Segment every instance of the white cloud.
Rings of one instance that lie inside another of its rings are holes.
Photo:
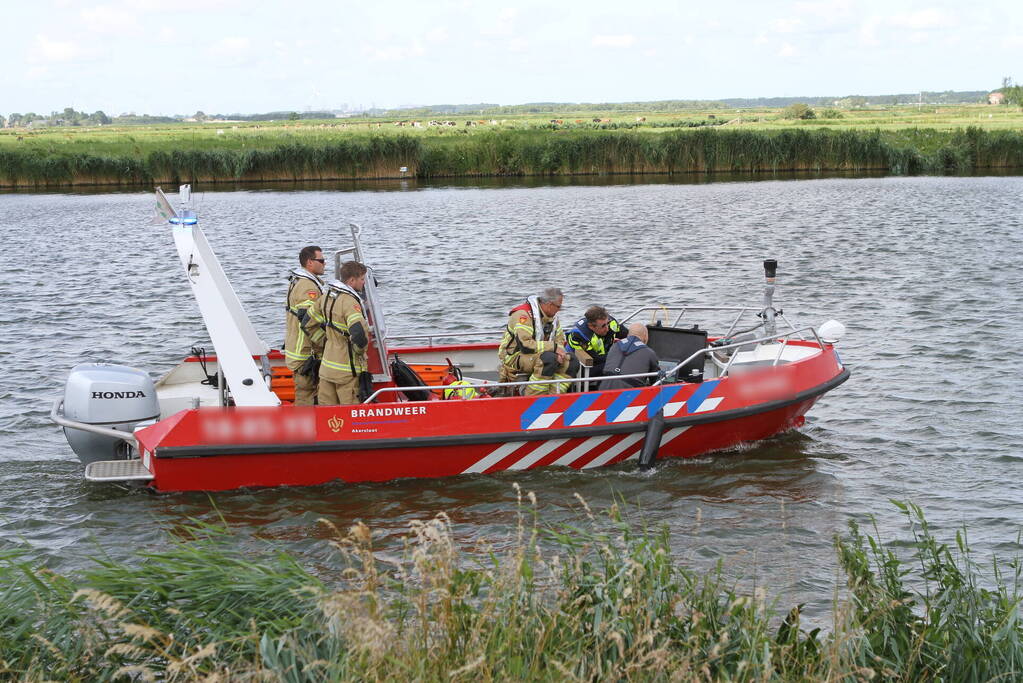
[[[633,46],[636,41],[635,35],[630,34],[624,34],[620,35],[596,35],[592,37],[591,45],[597,47],[626,48]]]
[[[817,17],[829,19],[839,16],[849,14],[851,5],[850,0],[825,0],[820,2],[796,2],[793,7],[797,13],[811,15]]]
[[[492,24],[484,27],[481,31],[484,35],[511,35],[515,33],[515,22],[519,14],[519,9],[512,7],[505,7],[500,10],[494,19]]]
[[[529,48],[530,44],[527,38],[517,37],[512,39],[508,43],[508,50],[512,52],[519,53],[526,52]]]
[[[423,55],[425,51],[421,44],[417,40],[413,44],[406,46],[388,45],[390,46],[363,46],[363,54],[372,61],[397,62],[403,61]]]
[[[141,29],[140,25],[134,14],[123,8],[119,8],[109,5],[102,5],[84,9],[80,13],[84,27],[93,33],[110,34],[115,34],[136,32]]]
[[[173,13],[177,14],[184,11],[208,12],[223,9],[238,8],[243,7],[248,8],[252,5],[242,0],[179,0],[169,3],[164,0],[134,0],[131,4],[136,10],[158,13]]]
[[[874,47],[881,45],[877,34],[881,21],[878,17],[870,17],[861,24],[859,31],[860,42],[865,46]]]
[[[772,21],[771,24],[771,29],[778,33],[793,33],[799,30],[803,25],[803,21],[798,18],[783,18]]]
[[[799,56],[799,51],[796,47],[789,43],[785,42],[781,46],[777,54],[780,57],[786,58],[790,58]]]
[[[887,21],[892,26],[912,30],[925,30],[955,27],[955,19],[945,11],[933,7],[917,11],[893,15]]]
[[[426,41],[432,43],[447,43],[450,37],[447,27],[440,26],[428,31],[425,37]]]
[[[30,51],[29,62],[35,64],[46,64],[69,63],[80,59],[85,55],[85,51],[77,42],[53,40],[39,33]]]
[[[251,55],[251,44],[249,38],[234,36],[229,36],[221,39],[208,47],[208,53],[213,57],[229,65],[238,65],[248,61]]]

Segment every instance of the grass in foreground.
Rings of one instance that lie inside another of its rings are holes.
[[[35,567],[14,553],[0,559],[0,677],[34,680],[554,680],[940,680],[959,681],[1018,680],[1023,673],[1023,629],[1019,623],[1018,562],[981,580],[962,531],[952,548],[937,541],[918,507],[900,504],[912,532],[910,561],[903,560],[874,534],[865,537],[854,522],[836,545],[847,580],[846,598],[836,609],[831,633],[803,629],[799,607],[777,613],[760,595],[742,595],[716,570],[702,576],[673,562],[666,532],[648,530],[626,521],[617,506],[597,518],[584,505],[580,525],[546,529],[520,505],[520,523],[513,539],[501,539],[502,548],[456,549],[446,516],[411,525],[404,554],[396,559],[374,550],[370,530],[361,524],[336,534],[337,574],[317,578],[283,552],[242,557],[223,528],[197,525],[163,552],[141,554],[138,567],[103,560],[82,578],[63,577]]]

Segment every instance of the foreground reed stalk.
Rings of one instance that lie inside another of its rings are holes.
[[[465,551],[456,547],[447,516],[412,524],[399,557],[375,550],[371,531],[360,522],[344,532],[331,526],[338,563],[316,577],[287,554],[268,552],[253,558],[236,549],[224,527],[195,525],[174,538],[166,551],[139,554],[137,563],[100,562],[81,577],[64,577],[31,565],[16,549],[0,556],[0,677],[27,680],[247,680],[272,681],[377,680],[611,680],[788,681],[825,680],[964,681],[1019,680],[1023,672],[1023,629],[1020,624],[1019,563],[995,564],[994,574],[981,578],[962,530],[951,547],[936,540],[917,506],[900,504],[913,535],[906,559],[874,535],[865,537],[854,522],[836,545],[847,584],[828,633],[802,628],[799,607],[777,613],[761,594],[741,595],[720,570],[697,574],[672,560],[667,533],[628,522],[619,506],[595,516],[580,498],[579,524],[551,529],[542,525],[531,493],[519,506],[519,523],[511,537]]]
[[[776,172],[877,171],[899,174],[965,172],[986,169],[1023,167],[1023,133],[1013,130],[987,131],[974,127],[948,132],[912,128],[897,134],[873,130],[786,129],[776,130],[727,130],[703,127],[659,132],[627,130],[505,130],[458,136],[346,133],[302,143],[286,137],[247,138],[241,149],[226,142],[159,141],[106,148],[60,146],[53,144],[0,148],[0,187],[37,187],[118,184],[138,186],[157,184],[401,178],[430,178],[468,176],[553,176],[619,174],[772,173]]]

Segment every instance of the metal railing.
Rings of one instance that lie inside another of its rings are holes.
[[[488,329],[486,330],[470,330],[451,332],[438,332],[419,334],[397,335],[387,337],[387,342],[403,340],[426,339],[429,346],[434,346],[434,339],[449,339],[482,337],[486,337],[494,339],[494,343],[497,344],[502,332],[501,330]]]
[[[659,372],[606,376],[599,378],[588,377],[489,383],[481,382],[456,385],[425,385],[409,387],[383,387],[373,392],[362,404],[368,404],[382,394],[408,391],[461,390],[469,387],[490,389],[523,386],[573,384],[606,379],[634,379],[659,377],[652,386],[660,386],[666,377],[672,376],[685,366],[700,356],[779,339],[783,341],[773,362],[772,367],[779,363],[790,336],[800,335],[800,341],[807,341],[801,335],[806,332],[812,334],[822,352],[827,348],[812,326],[802,328],[749,340],[745,340],[722,346],[711,346],[698,350],[663,373]],[[721,367],[721,376],[726,376],[737,354],[732,353],[728,363]]]
[[[670,326],[677,327],[687,312],[694,311],[729,311],[737,313],[722,337],[727,337],[734,332],[740,320],[748,313],[758,313],[764,309],[760,306],[720,306],[672,304],[667,305],[647,306],[641,307],[632,312],[621,321],[624,324],[643,313],[648,311],[653,313],[664,312],[666,323],[670,312],[678,311],[678,314]],[[796,330],[795,325],[781,312],[776,315],[783,320],[790,330]],[[756,329],[763,326],[763,322],[752,328]],[[801,340],[806,341],[804,337],[800,336]]]
[[[709,347],[693,354],[687,361],[693,359],[701,353],[709,353],[712,361],[720,368],[721,376],[726,376],[738,353],[730,354],[728,362],[723,364],[714,356],[715,352],[729,349],[758,344],[774,340],[781,340],[778,351],[771,364],[772,368],[779,363],[791,336],[798,335],[801,342],[806,340],[801,333],[808,331],[813,336],[821,350],[825,351],[825,344],[811,325],[797,330],[793,328],[790,332],[776,334],[754,339],[740,341],[727,345]]]
[[[63,407],[63,399],[57,399],[54,403],[50,415],[51,420],[62,427],[70,428],[97,434],[104,436],[116,438],[126,442],[137,450],[138,448],[138,442],[133,434],[107,427],[80,422],[71,419],[64,416],[62,411]]]
[[[736,313],[728,328],[720,337],[727,337],[733,333],[745,314],[761,312],[762,306],[719,306],[672,304],[640,307],[621,320],[623,325],[645,312],[665,312],[665,323],[672,312],[678,312],[670,326],[677,327],[686,314],[693,311],[728,311]],[[386,341],[425,340],[427,345],[432,346],[437,339],[483,338],[500,339],[501,329],[486,329],[482,330],[447,331],[416,334],[388,335]],[[783,320],[790,330],[796,330],[795,326],[782,312],[777,315]],[[758,329],[762,323],[751,329]],[[804,342],[806,337],[800,336]]]

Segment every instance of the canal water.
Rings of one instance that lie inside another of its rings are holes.
[[[817,403],[803,428],[760,443],[639,473],[629,464],[599,471],[548,469],[521,473],[356,485],[161,495],[83,481],[81,466],[47,416],[70,367],[82,361],[112,361],[163,373],[206,337],[166,226],[150,224],[150,193],[0,194],[0,297],[0,549],[23,547],[39,562],[68,573],[83,570],[100,554],[122,559],[167,545],[170,530],[191,518],[227,522],[244,548],[281,547],[315,566],[332,556],[320,517],[343,527],[359,519],[374,529],[382,547],[397,540],[411,521],[448,513],[460,544],[506,539],[517,523],[515,483],[536,494],[543,524],[580,523],[577,492],[596,510],[623,499],[637,521],[670,527],[677,560],[702,569],[719,562],[742,584],[763,586],[786,607],[801,601],[820,618],[828,613],[840,579],[832,540],[851,520],[875,516],[883,535],[906,536],[901,516],[889,499],[919,503],[938,534],[950,538],[964,524],[980,557],[1014,555],[1023,518],[1023,418],[1021,305],[1023,298],[1023,177],[916,177],[743,182],[473,186],[367,185],[248,190],[195,189],[204,228],[259,332],[274,346],[283,337],[285,275],[302,245],[344,246],[347,222],[360,222],[393,334],[492,327],[497,340],[507,309],[544,286],[566,290],[565,318],[576,316],[590,303],[602,303],[619,316],[651,303],[760,304],[764,257],[780,261],[776,304],[798,325],[841,320],[849,330],[839,347],[853,378]]]

